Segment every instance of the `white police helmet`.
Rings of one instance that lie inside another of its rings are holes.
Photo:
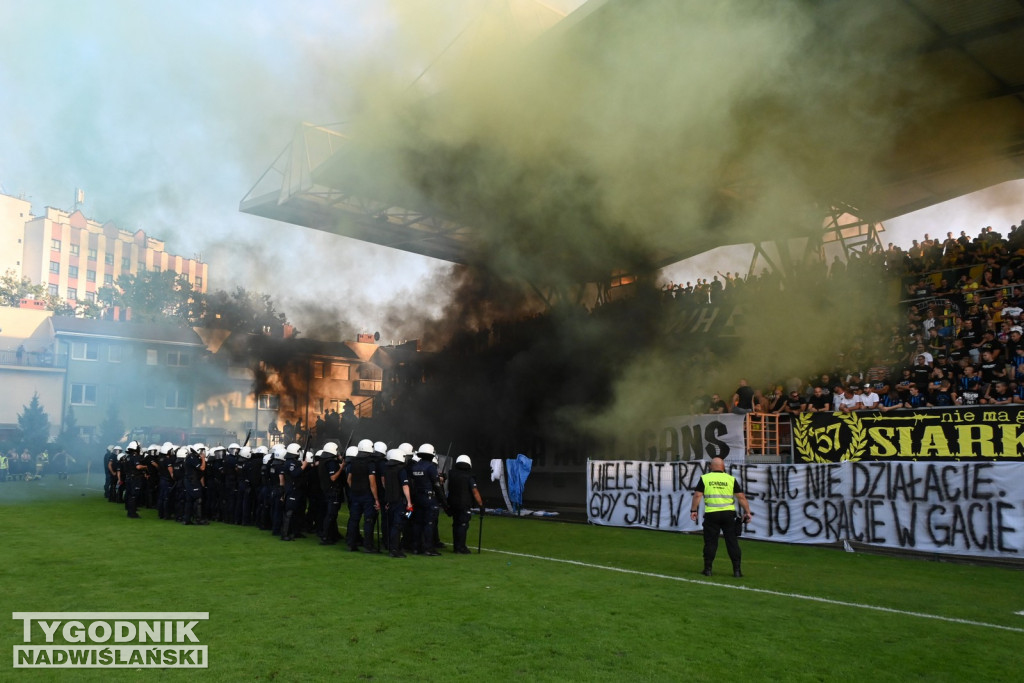
[[[300,444],[296,442],[292,442],[294,443],[289,444],[285,450],[286,456],[301,456],[302,448]]]
[[[237,452],[241,447],[238,443],[232,443],[226,448],[229,450],[233,450]]]
[[[423,455],[428,455],[432,456],[435,455],[435,449],[433,445],[428,443],[423,443],[417,451],[418,454]]]
[[[399,449],[392,449],[387,452],[387,460],[392,461],[404,463],[405,459],[405,454]]]
[[[456,460],[456,464],[463,464],[467,465],[471,467],[472,465],[470,457],[464,454],[459,456]]]
[[[183,446],[178,448],[176,452],[176,459],[182,459],[186,458],[189,452],[189,448],[187,446]]]
[[[339,449],[337,442],[327,442],[324,446],[321,453],[329,456],[337,456]]]
[[[252,449],[247,446],[243,446],[245,447],[240,447],[238,455],[242,458],[246,459],[250,459],[252,454]]]
[[[166,441],[160,448],[160,454],[166,455],[176,448],[173,443]]]
[[[126,450],[129,452],[138,451],[140,447],[139,442],[132,440],[127,446]]]
[[[268,448],[264,445],[260,445],[253,449],[253,454],[260,455],[265,455],[269,452]]]
[[[350,458],[358,456],[359,451],[357,446],[350,446],[346,449],[345,456],[346,458]]]
[[[386,456],[388,449],[386,443],[382,441],[378,441],[373,444],[373,448],[374,452],[381,454]]]
[[[263,465],[268,465],[272,458],[272,456],[270,453],[266,453],[262,455],[264,456],[262,461]]]
[[[307,451],[304,459],[306,464],[312,464],[314,456],[313,452],[311,451]],[[318,453],[319,455],[319,450]]]
[[[362,439],[357,446],[358,452],[363,453],[372,453],[374,449],[374,443],[369,439]]]
[[[410,455],[414,453],[415,451],[414,447],[408,442],[403,442],[398,446],[398,450],[400,450],[403,454]]]
[[[202,443],[200,442],[193,445],[193,449],[198,452],[206,450],[208,448]]]

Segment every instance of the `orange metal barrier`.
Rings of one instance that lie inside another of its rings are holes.
[[[749,463],[753,457],[755,462],[759,456],[765,459],[761,462],[778,462],[791,456],[791,420],[788,414],[751,413],[746,416],[744,426],[747,457]]]

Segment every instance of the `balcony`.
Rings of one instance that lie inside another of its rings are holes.
[[[63,369],[67,367],[68,354],[56,354],[47,351],[39,352],[4,350],[0,352],[0,366],[6,366],[30,368]]]

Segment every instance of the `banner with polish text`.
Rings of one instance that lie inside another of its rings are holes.
[[[884,460],[958,461],[1024,459],[1024,406],[960,406],[944,409],[900,410],[884,413],[879,411],[803,413],[794,419],[793,432],[794,460],[798,462],[826,462]]]
[[[831,543],[847,541],[910,551],[1014,559],[1024,556],[1024,463],[1010,462],[879,461],[784,465],[730,465],[726,471],[740,479],[755,517],[743,529],[745,538],[792,543]],[[694,488],[711,463],[704,461],[679,462],[605,461],[588,461],[588,522],[604,525],[693,532],[701,530],[689,517]]]

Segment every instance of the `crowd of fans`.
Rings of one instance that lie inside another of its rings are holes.
[[[925,236],[905,252],[891,244],[887,250],[873,248],[843,264],[837,257],[829,272],[829,278],[844,277],[851,271],[878,273],[879,268],[901,280],[905,298],[901,301],[903,324],[893,324],[888,335],[875,335],[873,347],[856,346],[838,355],[835,365],[807,379],[796,377],[772,383],[765,389],[750,387],[744,379],[732,394],[702,396],[695,412],[714,413],[734,412],[795,413],[803,412],[916,409],[960,405],[993,405],[1024,404],[1024,230],[1013,225],[1006,237],[986,226],[973,240],[962,231],[957,238],[951,233],[942,241]],[[664,285],[663,297],[712,303],[740,287],[763,286],[770,276],[746,280],[727,272],[721,280],[698,280],[697,285]]]

